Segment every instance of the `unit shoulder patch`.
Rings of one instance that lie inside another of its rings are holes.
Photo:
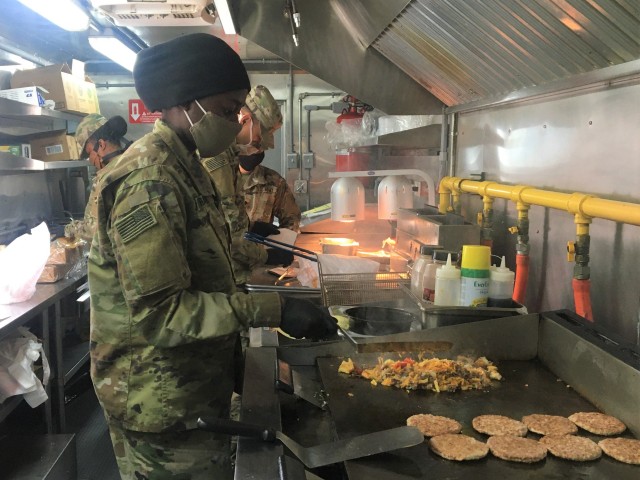
[[[115,224],[115,228],[125,244],[134,239],[142,233],[157,224],[158,222],[148,204],[146,204],[137,208],[116,221]]]

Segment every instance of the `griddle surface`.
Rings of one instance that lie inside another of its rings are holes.
[[[474,417],[483,414],[499,414],[518,419],[526,415],[536,413],[568,416],[579,411],[598,411],[595,407],[552,373],[538,361],[504,361],[497,364],[504,380],[485,390],[445,393],[425,391],[406,391],[388,387],[372,386],[367,380],[337,373],[342,358],[318,358],[318,363],[336,433],[339,439],[405,425],[407,417],[420,413],[448,416],[457,420],[463,425],[462,433],[484,442],[488,437],[473,430],[471,422]],[[426,441],[422,445],[344,463],[350,480],[443,479],[636,479],[640,477],[640,467],[620,463],[604,455],[598,460],[590,462],[574,462],[558,459],[549,454],[545,460],[532,464],[509,462],[498,459],[490,455],[479,461],[457,462],[445,460],[431,452]],[[357,354],[351,357],[358,367],[375,365],[377,354]],[[597,441],[606,437],[596,436],[580,429],[579,434]],[[540,439],[539,435],[529,432],[527,438]]]

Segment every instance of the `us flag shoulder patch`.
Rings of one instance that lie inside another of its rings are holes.
[[[204,159],[203,164],[208,172],[214,171],[228,164],[227,159],[223,157],[224,158],[214,157]]]
[[[150,208],[149,205],[142,205],[115,222],[115,227],[123,242],[126,243],[137,237],[142,233],[157,224],[158,222]]]

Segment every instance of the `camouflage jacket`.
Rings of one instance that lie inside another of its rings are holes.
[[[120,155],[112,158],[110,163],[96,173],[91,186],[88,200],[86,206],[83,220],[74,223],[72,231],[68,232],[65,228],[65,235],[80,238],[89,244],[91,244],[96,229],[97,217],[97,200],[96,191],[101,180],[105,175],[107,170],[112,163],[116,162]]]
[[[238,149],[234,145],[221,154],[213,158],[202,159],[202,164],[209,174],[219,195],[222,210],[231,232],[231,254],[234,271],[238,284],[244,283],[248,280],[252,269],[265,263],[267,258],[266,250],[262,246],[244,239],[243,234],[249,230],[249,218],[245,210],[244,198],[236,188],[236,181],[238,174]]]
[[[97,227],[88,259],[88,273],[91,296],[91,373],[97,395],[109,421],[131,430],[154,432],[190,429],[195,427],[197,418],[204,415],[222,416],[226,413],[233,387],[234,367],[233,361],[237,332],[250,326],[279,325],[280,303],[277,294],[246,294],[236,292],[230,259],[228,229],[217,204],[218,200],[210,180],[194,154],[189,153],[172,130],[159,119],[152,131],[133,144],[105,173],[97,186]]]
[[[273,170],[259,164],[249,175],[243,186],[245,205],[247,213],[251,222],[258,221],[273,223],[274,217],[278,218],[280,227],[298,231],[302,213],[296,203],[295,198],[285,179]]]

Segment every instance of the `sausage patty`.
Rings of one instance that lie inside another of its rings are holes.
[[[490,450],[493,455],[504,460],[517,462],[532,463],[543,460],[546,456],[547,448],[536,440],[509,435],[504,435],[500,436],[492,436],[487,440],[487,444]]]
[[[489,450],[487,445],[469,436],[458,434],[446,434],[436,436],[430,439],[429,444],[430,448],[438,455],[449,460],[461,461],[474,460],[483,458],[488,454]]]
[[[416,427],[427,437],[432,437],[445,434],[458,434],[462,429],[461,424],[455,420],[447,417],[439,416],[428,414],[418,414],[410,417],[406,420],[407,425]]]
[[[579,427],[589,432],[599,435],[618,435],[626,430],[626,425],[621,421],[615,417],[597,412],[577,412],[567,418]]]
[[[527,426],[530,431],[543,435],[560,435],[573,434],[577,433],[578,429],[575,424],[566,418],[561,416],[538,414],[533,414],[522,417],[522,422]]]
[[[525,436],[528,430],[526,425],[521,422],[502,415],[481,415],[476,417],[472,421],[472,426],[478,432],[492,436],[507,435],[512,435],[521,437]]]
[[[557,457],[569,460],[580,461],[588,461],[600,458],[602,454],[601,448],[594,442],[588,438],[571,435],[549,435],[542,438],[538,441],[545,446],[551,454]]]

